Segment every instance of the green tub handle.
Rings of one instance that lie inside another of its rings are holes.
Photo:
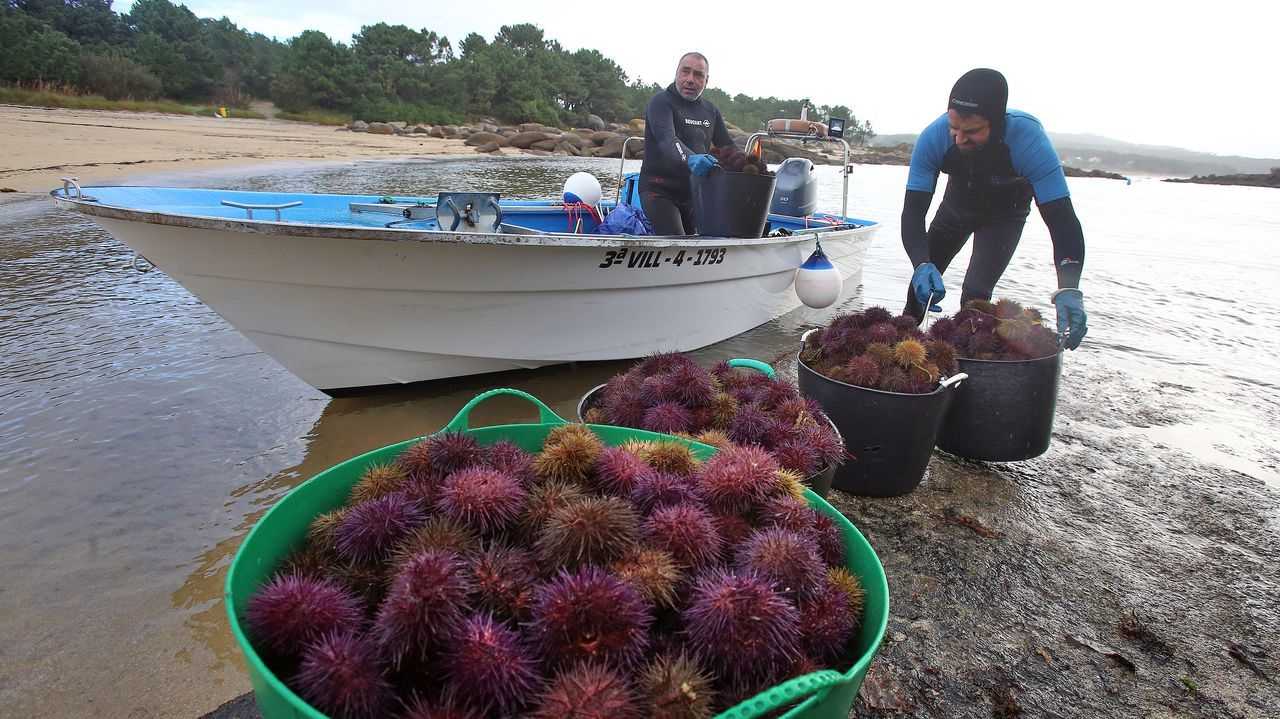
[[[809,696],[846,682],[845,676],[833,670],[822,670],[792,679],[758,694],[717,715],[714,719],[754,719],[780,708],[797,702]]]
[[[770,378],[775,378],[775,370],[768,364],[754,359],[738,358],[728,360],[727,364],[732,367],[746,367],[758,370]]]
[[[567,422],[537,398],[523,391],[510,388],[499,388],[484,392],[470,400],[458,413],[441,431],[448,431],[452,432],[465,431],[469,429],[469,413],[476,406],[488,398],[498,395],[514,395],[526,399],[538,408],[541,424],[566,424]]]

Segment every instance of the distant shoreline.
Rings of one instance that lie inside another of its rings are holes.
[[[1167,178],[1165,182],[1246,186],[1280,188],[1280,167],[1272,169],[1270,173],[1264,174],[1244,174],[1222,175],[1194,176],[1190,178]]]

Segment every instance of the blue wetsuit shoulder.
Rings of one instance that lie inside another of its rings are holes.
[[[1059,158],[1041,123],[1032,114],[1010,109],[1006,114],[1005,142],[1009,149],[1014,171],[1020,176],[1026,178],[1032,186],[1036,200],[1039,206],[1070,195]]]

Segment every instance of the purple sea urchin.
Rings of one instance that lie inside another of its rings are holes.
[[[657,508],[645,521],[641,530],[641,539],[648,545],[668,552],[678,565],[690,569],[698,569],[710,566],[718,561],[723,541],[713,516],[701,506],[690,502]]]
[[[608,494],[626,497],[631,495],[641,474],[650,470],[649,465],[641,458],[621,447],[606,447],[600,453],[588,476],[591,485]]]
[[[672,401],[662,401],[646,409],[641,428],[649,431],[668,434],[679,432],[690,432],[693,428],[693,416],[692,412],[679,403]]]
[[[686,624],[682,634],[690,646],[712,670],[731,680],[767,672],[771,667],[789,662],[799,655],[800,628],[798,611],[764,579],[750,574],[736,574],[717,569],[696,581],[688,608],[681,614]]]
[[[658,655],[641,673],[638,683],[642,700],[645,705],[645,715],[653,719],[705,719],[712,716],[711,706],[714,697],[710,675],[702,670],[695,657],[682,653]]]
[[[801,646],[804,651],[826,662],[833,662],[843,655],[856,627],[856,623],[844,594],[825,583],[811,596],[799,602],[798,607],[800,612],[802,633]]]
[[[472,567],[474,582],[476,606],[482,610],[491,612],[499,617],[516,621],[527,620],[534,586],[540,581],[534,554],[522,547],[494,542],[478,555]]]
[[[444,696],[436,698],[427,698],[415,692],[405,704],[405,711],[401,714],[397,715],[397,719],[486,719],[485,713],[477,708],[469,706],[454,692],[449,692]]]
[[[642,515],[647,517],[655,508],[686,502],[700,502],[690,477],[668,473],[647,467],[646,471],[639,476],[630,498]]]
[[[749,447],[731,447],[714,454],[696,475],[697,486],[701,495],[710,506],[729,510],[742,511],[757,506],[767,498],[776,493],[777,484],[775,474],[779,467],[777,461],[762,448]]]
[[[360,719],[385,715],[395,701],[392,685],[385,678],[374,647],[368,640],[353,632],[330,632],[307,647],[303,657],[300,669],[293,681],[302,697],[311,705],[334,719]]]
[[[504,529],[518,517],[525,506],[526,494],[518,481],[510,475],[487,467],[480,466],[458,471],[449,475],[440,489],[436,507],[441,514],[485,534],[489,534]]]
[[[484,448],[484,464],[489,467],[512,476],[527,489],[537,479],[533,468],[534,456],[512,441],[507,439],[501,439]]]
[[[861,312],[861,322],[863,326],[868,327],[881,323],[891,322],[894,317],[890,311],[883,307],[879,306],[873,306],[865,309]]]
[[[638,719],[642,717],[638,701],[629,684],[622,675],[610,668],[595,664],[583,664],[561,671],[548,683],[529,719]]]
[[[373,639],[397,668],[405,658],[421,659],[453,634],[463,619],[463,610],[473,585],[468,569],[455,553],[443,550],[429,550],[415,555],[405,563],[392,581],[386,597],[379,608],[372,630]]]
[[[464,432],[442,431],[426,439],[426,449],[431,461],[431,465],[439,475],[444,476],[483,463],[484,451],[473,436]]]
[[[515,631],[494,620],[491,615],[477,615],[464,619],[450,641],[444,656],[443,666],[451,689],[487,711],[496,711],[504,715],[512,715],[533,699],[541,680],[536,662]]]
[[[776,589],[785,596],[794,599],[802,599],[810,597],[823,585],[826,567],[810,535],[803,534],[777,527],[758,530],[748,537],[735,553],[735,567],[742,571],[752,573],[774,583]]]
[[[396,545],[426,521],[426,515],[420,506],[400,493],[393,493],[348,508],[334,531],[338,555],[347,562],[376,562],[385,559],[394,549]]]
[[[546,522],[536,542],[537,553],[544,566],[572,568],[584,564],[606,565],[621,556],[636,543],[640,519],[629,502],[615,496],[600,497],[588,497],[571,502],[553,512]]]
[[[528,629],[531,637],[551,665],[562,668],[583,661],[600,661],[625,670],[641,657],[648,643],[647,632],[652,620],[650,607],[635,588],[615,575],[594,566],[585,565],[573,571],[562,571],[553,579],[536,590]]]
[[[768,499],[761,508],[759,516],[761,528],[776,527],[799,533],[816,533],[814,518],[815,512],[805,501],[789,496],[780,496]]]
[[[848,383],[864,387],[875,388],[880,380],[881,372],[878,363],[869,356],[856,356],[843,366]]]
[[[331,632],[357,629],[364,618],[360,600],[346,588],[332,580],[295,573],[277,575],[250,597],[245,610],[246,623],[256,644],[278,653],[295,657],[301,654],[306,645]]]
[[[844,542],[844,533],[840,526],[829,516],[820,512],[813,512],[814,527],[819,549],[825,563],[832,566],[843,566],[846,558],[846,548]]]

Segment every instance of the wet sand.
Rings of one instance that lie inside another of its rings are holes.
[[[6,150],[0,154],[0,187],[23,192],[42,192],[59,185],[58,177],[75,175],[82,183],[115,181],[133,174],[181,171],[241,164],[382,157],[435,156],[475,154],[463,141],[416,136],[377,135],[351,132],[344,128],[278,120],[239,119],[0,105],[0,132]]]

